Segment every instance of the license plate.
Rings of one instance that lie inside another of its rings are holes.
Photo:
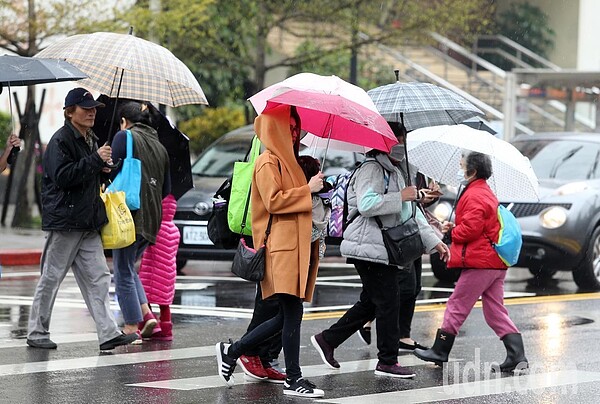
[[[183,226],[183,244],[202,245],[213,245],[208,236],[207,227],[203,226]]]

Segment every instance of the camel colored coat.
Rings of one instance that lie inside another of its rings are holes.
[[[267,150],[257,158],[252,181],[251,198],[253,241],[255,246],[262,246],[270,214],[273,215],[271,230],[267,243],[267,250],[265,276],[261,284],[263,299],[279,293],[294,295],[308,301],[312,299],[319,264],[318,251],[318,241],[311,244],[312,216],[312,202],[310,189],[303,173],[295,158],[290,130],[290,106],[280,106],[257,117],[254,125],[257,135]]]

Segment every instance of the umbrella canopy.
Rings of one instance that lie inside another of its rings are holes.
[[[319,137],[350,143],[387,152],[394,145],[398,143],[396,138],[386,121],[378,112],[373,102],[364,90],[345,81],[336,76],[322,76],[311,73],[301,73],[266,88],[248,99],[258,113],[262,113],[281,104],[296,106],[301,119],[301,125],[302,129]]]
[[[412,163],[418,167],[419,171],[441,183],[458,187],[459,181],[456,175],[458,170],[463,151],[474,151],[489,155],[491,159],[493,175],[488,179],[488,183],[500,201],[539,201],[538,180],[527,157],[523,156],[513,145],[484,131],[474,129],[464,125],[457,125],[449,126],[445,125],[419,129],[414,131],[407,138],[407,150]]]
[[[449,90],[429,83],[415,82],[402,83],[397,82],[382,86],[372,89],[367,92],[372,99],[380,113],[389,122],[402,122],[408,131],[430,126],[457,124],[467,119],[477,116],[483,116],[484,113],[464,98]]]
[[[86,74],[71,64],[61,60],[36,58],[20,56],[2,55],[0,58],[0,85],[21,86],[64,81],[71,81],[84,79],[88,77]]]
[[[79,68],[90,77],[81,84],[114,98],[126,98],[154,102],[174,107],[187,104],[208,104],[200,85],[187,66],[164,47],[132,35],[104,32],[75,35],[58,41],[37,54],[36,57],[66,60]]]
[[[154,127],[157,131],[159,136],[159,140],[168,152],[170,165],[171,191],[175,198],[179,199],[185,192],[194,187],[191,169],[189,142],[189,138],[175,127],[173,127],[167,118],[157,109],[151,103],[148,106],[151,112],[154,123]],[[101,95],[97,99],[108,107],[106,108],[98,108],[94,126],[92,129],[99,139],[99,144],[105,143],[109,137],[109,133],[113,134],[119,130],[117,123],[110,131],[111,111],[114,107],[115,99],[107,97],[106,95]],[[119,103],[126,101],[120,98]]]

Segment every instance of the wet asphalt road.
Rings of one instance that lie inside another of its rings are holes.
[[[178,278],[176,299],[173,306],[174,342],[145,342],[141,345],[118,348],[110,354],[100,354],[93,324],[72,276],[66,278],[59,293],[51,325],[52,338],[60,345],[55,352],[26,348],[24,337],[31,299],[37,279],[38,267],[5,267],[0,287],[0,403],[171,403],[306,402],[312,400],[283,397],[280,384],[244,383],[242,374],[237,375],[238,384],[229,390],[216,378],[215,342],[242,336],[248,323],[254,296],[254,286],[230,276],[225,263],[191,261],[185,270],[187,276]],[[395,380],[373,375],[377,356],[375,343],[367,346],[355,335],[336,351],[336,357],[342,364],[341,370],[333,371],[324,366],[310,342],[310,336],[334,323],[346,305],[354,303],[360,291],[358,278],[352,268],[330,260],[322,265],[314,302],[306,305],[301,340],[301,362],[305,376],[326,391],[324,402],[355,403],[419,402],[504,403],[597,403],[600,399],[600,328],[599,293],[579,294],[568,273],[558,273],[557,281],[544,285],[531,284],[529,272],[521,268],[510,269],[506,284],[506,301],[512,318],[523,333],[527,355],[532,367],[527,375],[496,378],[488,371],[490,362],[503,361],[505,354],[502,344],[485,324],[480,307],[475,308],[457,338],[448,367],[440,368],[421,362],[410,354],[400,354],[399,362],[414,369],[417,375],[414,380]],[[425,287],[413,323],[413,338],[424,344],[430,344],[443,315],[443,301],[450,295],[452,286],[436,283],[425,265],[423,281]]]

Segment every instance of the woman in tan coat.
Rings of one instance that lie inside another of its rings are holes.
[[[257,135],[267,150],[258,157],[255,164],[251,194],[253,242],[255,246],[262,246],[269,219],[272,215],[271,233],[268,237],[265,276],[261,284],[263,299],[272,298],[279,300],[280,310],[277,316],[263,323],[232,344],[220,342],[216,346],[219,375],[228,386],[234,385],[233,373],[237,359],[249,349],[282,330],[282,343],[285,357],[287,378],[284,384],[284,394],[305,397],[322,397],[324,392],[302,377],[299,361],[300,328],[303,311],[302,302],[312,299],[319,261],[318,254],[318,241],[311,243],[312,219],[312,192],[318,192],[323,186],[323,176],[320,172],[307,182],[304,174],[297,161],[300,137],[300,119],[294,107],[282,105],[258,116],[254,125]]]

